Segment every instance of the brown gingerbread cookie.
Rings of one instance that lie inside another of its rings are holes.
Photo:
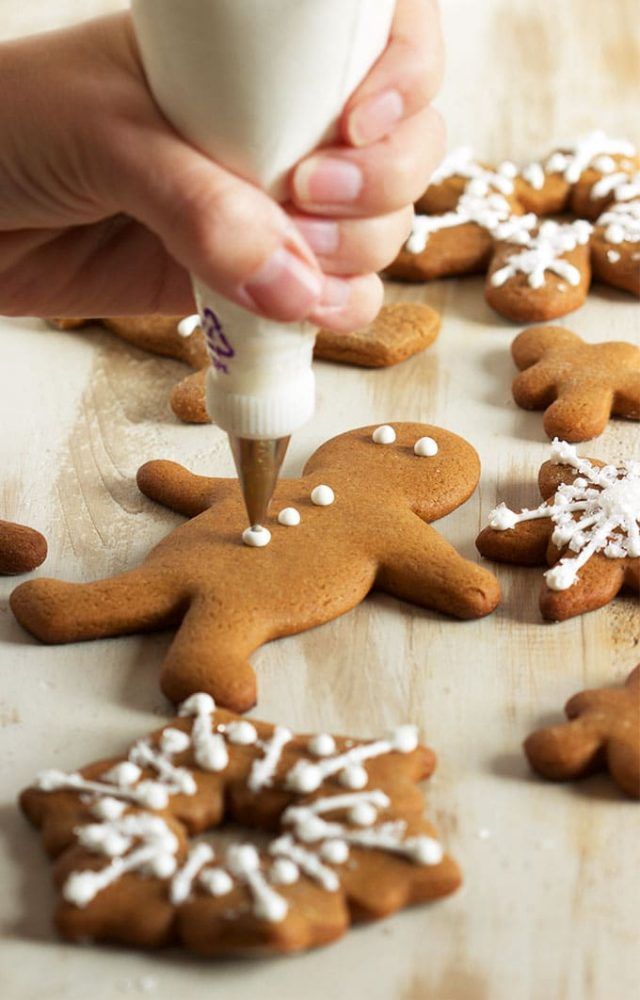
[[[481,555],[498,561],[528,566],[549,564],[540,596],[540,606],[544,619],[559,621],[605,606],[625,587],[636,594],[640,593],[640,462],[627,461],[617,467],[577,456],[575,446],[555,440],[552,445],[552,458],[540,468],[539,483],[543,502],[538,508],[512,512],[503,502],[489,516],[489,526],[480,533],[476,543]]]
[[[594,277],[604,283],[640,297],[640,177],[635,187],[637,191],[636,199],[613,202],[597,220],[595,229],[591,242],[591,258]]]
[[[338,333],[323,329],[318,331],[314,354],[315,358],[369,368],[376,368],[392,366],[422,351],[433,343],[439,334],[441,318],[438,312],[426,304],[414,302],[399,302],[383,307],[374,321],[368,327],[349,333]]]
[[[514,360],[521,373],[513,380],[512,389],[515,402],[525,409],[545,409],[544,428],[548,435],[572,442],[582,441],[602,434],[611,415],[636,420],[640,420],[640,347],[624,342],[586,343],[576,334],[564,328],[547,326],[531,328],[520,333],[512,343],[511,349]]]
[[[55,880],[60,891],[55,923],[61,936],[73,941],[107,941],[148,948],[175,945],[208,957],[289,953],[326,944],[342,936],[352,923],[383,918],[406,906],[448,895],[461,883],[458,867],[444,852],[432,827],[422,817],[424,802],[416,783],[431,774],[436,763],[432,752],[419,745],[415,726],[399,726],[387,738],[366,742],[325,734],[295,735],[283,726],[244,719],[217,708],[208,694],[196,693],[181,706],[178,717],[131,747],[127,755],[91,764],[72,774],[51,770],[42,772],[20,798],[23,811],[42,832],[45,848],[55,860]],[[249,828],[239,841],[201,836],[230,822]],[[259,847],[250,831],[263,831]]]
[[[0,575],[17,575],[32,571],[45,561],[47,554],[47,541],[41,533],[30,527],[0,519]]]
[[[191,518],[156,546],[139,568],[95,583],[77,584],[42,579],[15,589],[10,602],[17,619],[34,635],[48,643],[70,642],[178,626],[177,634],[164,662],[160,684],[169,698],[177,702],[195,691],[208,690],[224,706],[243,711],[256,701],[256,680],[248,658],[262,643],[332,620],[356,606],[374,587],[413,603],[464,619],[479,618],[495,609],[501,594],[493,574],[461,557],[429,524],[458,507],[471,496],[479,480],[480,464],[475,450],[463,439],[440,428],[414,423],[400,423],[380,428],[366,427],[343,434],[321,446],[306,464],[302,478],[278,482],[267,530],[243,532],[247,518],[236,480],[200,477],[171,462],[150,462],[138,472],[138,485],[147,496]]]
[[[552,780],[569,780],[582,777],[599,770],[607,770],[624,793],[635,798],[640,798],[640,663],[631,673],[623,687],[584,691],[572,697],[564,707],[568,722],[539,730],[528,737],[523,746],[532,768],[541,775]]]

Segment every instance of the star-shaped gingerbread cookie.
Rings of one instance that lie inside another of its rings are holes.
[[[611,416],[640,420],[640,347],[626,342],[606,342],[590,344],[571,331],[560,327],[547,326],[526,329],[514,340],[511,349],[514,360],[521,373],[514,380],[512,390],[515,403],[526,409],[545,409],[544,428],[548,435],[572,442],[582,441],[602,434]]]
[[[629,796],[640,799],[640,663],[631,673],[623,687],[584,691],[572,697],[564,707],[568,722],[539,730],[528,737],[523,746],[532,768],[544,777],[554,780],[568,780],[582,777],[598,770],[608,770],[616,784]]]
[[[147,496],[191,518],[157,545],[139,568],[90,584],[41,579],[15,589],[10,604],[20,623],[43,642],[63,643],[173,627],[178,631],[162,667],[161,685],[168,697],[177,702],[195,691],[208,690],[220,704],[243,712],[256,701],[256,679],[248,658],[259,646],[277,637],[294,634],[337,617],[359,604],[374,587],[407,601],[463,619],[482,617],[495,609],[501,595],[494,575],[462,557],[429,524],[458,507],[471,496],[479,480],[480,464],[475,450],[459,436],[428,424],[398,423],[350,431],[328,441],[311,456],[300,479],[279,481],[272,505],[272,516],[262,532],[245,531],[246,516],[236,479],[198,477],[172,462],[150,462],[138,472],[138,485]]]
[[[499,561],[527,566],[549,565],[540,596],[540,606],[544,619],[559,621],[605,606],[624,588],[640,594],[640,461],[627,461],[617,467],[577,456],[574,446],[555,440],[552,447],[552,459],[541,467],[538,484],[544,501],[537,508],[512,511],[502,502],[489,516],[489,524],[476,539],[477,548],[483,556]]]
[[[73,941],[107,941],[142,947],[178,945],[207,957],[289,953],[326,944],[342,936],[352,923],[383,918],[406,906],[452,893],[461,882],[458,867],[444,852],[433,828],[423,817],[424,801],[416,783],[431,774],[436,763],[432,752],[418,743],[416,727],[403,724],[381,739],[362,741],[327,734],[295,735],[286,727],[239,717],[217,708],[208,694],[196,693],[181,706],[177,717],[156,732],[132,745],[127,755],[97,762],[70,774],[56,770],[43,771],[21,797],[21,806],[31,821],[41,829],[45,848],[55,860],[55,880],[60,893],[55,925],[62,936]],[[240,839],[225,840],[213,831],[229,822],[245,828]],[[253,831],[263,834],[257,844]]]

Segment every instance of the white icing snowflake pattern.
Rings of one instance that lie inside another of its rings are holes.
[[[514,233],[519,245],[523,246],[522,250],[510,256],[505,264],[491,275],[490,281],[493,287],[500,287],[517,274],[526,274],[529,286],[538,289],[546,284],[546,272],[552,272],[574,287],[579,285],[581,277],[579,269],[569,262],[563,259],[563,255],[588,242],[593,227],[582,219],[572,223],[563,224],[552,221],[547,221],[541,224],[536,234],[531,236],[527,242],[522,242],[525,238],[524,231],[518,230]]]
[[[588,460],[579,458],[574,446],[554,438],[551,453],[551,460],[574,468],[578,474],[571,484],[561,485],[552,498],[533,510],[512,511],[503,502],[489,515],[489,526],[496,530],[508,530],[525,521],[549,517],[555,525],[551,542],[559,548],[567,547],[571,555],[566,555],[544,575],[550,590],[563,591],[577,582],[580,569],[597,553],[602,553],[609,559],[640,558],[640,461],[627,461],[617,467],[612,465],[597,467]]]

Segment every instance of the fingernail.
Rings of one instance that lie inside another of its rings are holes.
[[[329,220],[303,219],[298,219],[295,224],[309,246],[315,253],[323,255],[333,254],[338,250],[339,242],[339,229],[338,224]]]
[[[300,164],[294,176],[294,185],[297,196],[303,202],[308,204],[323,205],[343,204],[352,202],[358,197],[363,185],[363,178],[361,170],[354,162],[317,155]]]
[[[330,310],[334,310],[343,308],[349,300],[351,293],[351,285],[348,279],[343,279],[331,276],[325,278],[325,280],[321,298],[317,305],[317,309]]]
[[[293,319],[304,316],[318,300],[323,292],[324,282],[322,276],[311,269],[299,258],[281,246],[245,284],[239,294],[246,294],[258,310],[283,320],[289,316]]]
[[[401,119],[404,112],[404,103],[401,94],[395,90],[388,90],[372,97],[355,108],[350,118],[348,127],[349,137],[355,146],[365,146],[384,138]]]

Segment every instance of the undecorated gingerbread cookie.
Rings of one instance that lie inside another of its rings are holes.
[[[511,349],[514,360],[521,373],[514,380],[512,390],[515,403],[527,410],[545,409],[544,428],[548,435],[573,443],[597,436],[604,431],[611,416],[640,420],[640,347],[624,342],[585,343],[577,334],[561,327],[532,327],[520,333],[513,343]]]
[[[134,744],[126,756],[94,763],[72,774],[48,769],[21,796],[22,809],[42,832],[45,848],[55,860],[55,880],[60,894],[55,923],[61,936],[73,941],[115,942],[140,947],[178,945],[204,956],[262,956],[299,951],[328,943],[342,936],[352,923],[383,918],[406,906],[448,895],[461,883],[457,864],[445,854],[433,828],[422,817],[424,802],[416,783],[434,771],[434,754],[419,744],[415,727],[403,724],[383,739],[367,742],[326,734],[296,735],[283,726],[244,719],[217,708],[209,694],[197,693],[181,705],[178,716],[161,729]],[[248,828],[239,840],[202,835],[229,823]]]
[[[568,722],[539,730],[528,737],[523,747],[533,769],[544,777],[553,780],[569,780],[585,776],[595,771],[606,769],[623,792],[634,798],[640,798],[640,663],[631,673],[623,687],[584,691],[572,697],[564,707]]]
[[[17,575],[32,571],[45,561],[47,554],[47,541],[41,533],[30,527],[0,519],[0,575]]]
[[[540,606],[544,619],[559,621],[605,606],[625,587],[637,595],[640,591],[640,461],[627,461],[617,467],[577,456],[574,446],[555,440],[553,444],[551,459],[541,467],[538,483],[544,501],[538,508],[513,511],[502,502],[489,516],[489,526],[479,534],[476,545],[482,555],[498,561],[528,566],[549,564],[540,596]]]
[[[332,620],[356,606],[374,587],[407,601],[463,619],[477,618],[492,612],[501,597],[496,578],[485,569],[461,557],[430,524],[467,501],[478,483],[481,465],[474,449],[462,438],[436,427],[413,423],[394,423],[381,437],[372,426],[339,435],[320,447],[307,463],[302,478],[278,482],[263,547],[254,547],[256,539],[245,535],[246,515],[236,479],[198,477],[172,462],[150,462],[139,470],[138,485],[147,496],[191,518],[156,546],[139,568],[95,583],[81,584],[42,579],[15,589],[10,606],[21,624],[45,643],[63,643],[172,627],[179,629],[162,667],[161,685],[168,697],[176,703],[195,691],[207,690],[223,705],[243,712],[256,702],[256,680],[248,658],[263,643]]]
[[[440,332],[440,314],[427,304],[412,302],[399,302],[382,308],[375,320],[368,327],[349,333],[338,333],[322,329],[318,332],[315,350],[315,358],[369,368],[390,367],[422,351],[434,342]]]

